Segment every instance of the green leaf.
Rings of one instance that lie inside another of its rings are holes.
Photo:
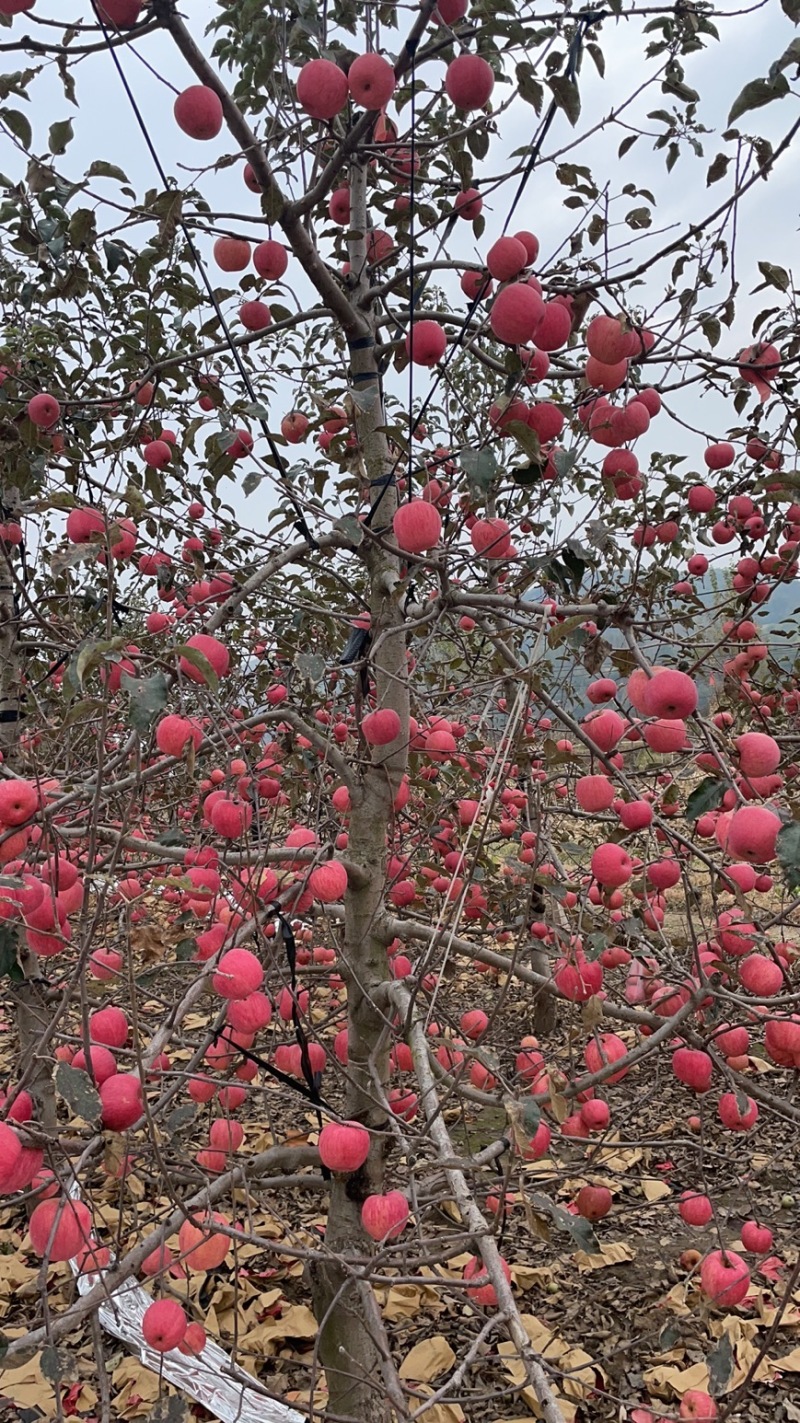
[[[800,821],[792,821],[782,827],[777,838],[777,857],[782,869],[784,870],[789,887],[794,889],[800,887]]]
[[[709,186],[723,178],[726,174],[728,168],[731,161],[731,156],[720,152],[713,160],[708,170],[706,178],[706,185]]]
[[[17,929],[6,922],[0,922],[0,979],[7,977],[11,982],[20,983],[24,981],[24,975],[18,958],[19,938]]]
[[[184,1127],[190,1124],[195,1120],[197,1114],[195,1106],[188,1104],[184,1104],[174,1109],[165,1120],[165,1127],[170,1137],[174,1136]]]
[[[727,121],[729,125],[746,112],[764,106],[789,93],[789,85],[784,75],[779,73],[772,79],[757,79],[745,85],[731,108]]]
[[[44,1377],[52,1384],[57,1385],[76,1373],[77,1359],[66,1350],[60,1349],[53,1345],[45,1345],[39,1357],[39,1366]]]
[[[103,246],[103,251],[105,256],[109,274],[113,275],[120,266],[128,262],[127,253],[120,245],[104,239]]]
[[[91,164],[86,173],[87,178],[98,177],[105,177],[126,183],[129,181],[125,172],[120,168],[113,164],[100,160],[95,160]]]
[[[521,1112],[523,1130],[531,1137],[535,1135],[541,1120],[541,1107],[537,1099],[532,1096],[525,1096],[522,1100],[522,1114]]]
[[[475,157],[481,160],[485,158],[488,152],[489,146],[489,136],[485,128],[475,128],[468,131],[466,137],[468,147]]]
[[[778,289],[785,292],[789,289],[791,283],[789,275],[782,267],[774,265],[766,261],[758,261],[758,267],[765,279],[765,283]]]
[[[123,672],[120,679],[122,688],[129,693],[129,723],[142,736],[148,735],[155,719],[168,703],[169,685],[163,672],[159,671],[150,677],[142,679]]]
[[[69,223],[68,230],[69,239],[73,246],[78,248],[86,245],[96,237],[96,220],[94,212],[90,209],[80,208],[75,211]]]
[[[20,141],[24,148],[28,149],[32,141],[32,127],[27,117],[18,110],[3,108],[0,112],[0,118]]]
[[[513,420],[504,427],[505,431],[512,436],[515,441],[531,460],[543,463],[541,455],[541,446],[539,438],[535,431],[523,421]]]
[[[212,692],[217,692],[219,685],[219,681],[216,673],[207,658],[196,648],[183,644],[179,644],[174,649],[175,654],[188,662],[201,673],[206,684]]]
[[[735,1363],[734,1351],[730,1335],[726,1330],[708,1355],[706,1360],[709,1371],[711,1389],[714,1397],[719,1397],[726,1393],[730,1385],[733,1375]]]
[[[575,126],[580,115],[581,105],[579,90],[576,81],[563,76],[556,76],[548,81],[557,106],[563,110],[571,126]]]
[[[527,60],[516,65],[516,75],[518,90],[521,98],[533,107],[537,115],[541,114],[544,95],[543,87],[539,81],[534,78],[533,66]]]
[[[599,1253],[599,1243],[589,1221],[582,1217],[573,1215],[555,1202],[547,1195],[535,1191],[528,1194],[527,1199],[536,1211],[549,1216],[553,1221],[556,1228],[571,1235],[578,1245],[588,1253]]]
[[[685,815],[688,820],[694,820],[720,805],[728,788],[728,783],[714,776],[710,776],[703,779],[690,795],[686,804]]]
[[[489,447],[478,450],[463,448],[459,455],[459,460],[467,476],[468,481],[475,491],[480,494],[485,494],[491,488],[499,469],[498,461],[493,451]]]
[[[800,0],[781,0],[781,7],[784,13],[792,22],[796,24],[800,23]]]
[[[294,664],[303,677],[307,679],[312,685],[317,685],[324,676],[327,664],[324,658],[319,654],[307,653],[297,653],[294,659]]]
[[[257,470],[250,470],[245,476],[242,482],[242,490],[246,498],[255,491],[266,476],[264,472]]]
[[[699,323],[709,343],[712,348],[718,344],[721,334],[721,324],[718,318],[711,315],[704,315],[699,318]]]
[[[333,528],[343,534],[354,547],[358,547],[363,542],[364,536],[363,526],[360,520],[354,515],[346,515],[334,521]]]
[[[54,1084],[57,1093],[67,1104],[75,1115],[88,1123],[93,1123],[99,1119],[101,1110],[101,1102],[98,1092],[91,1082],[88,1073],[63,1062],[58,1062],[54,1075]]]
[[[184,1423],[188,1416],[186,1403],[177,1395],[168,1396],[162,1395],[156,1401],[149,1417],[148,1423]]]
[[[56,156],[60,156],[65,152],[68,145],[74,136],[74,130],[70,118],[62,121],[52,124],[49,130],[48,143],[49,151]]]

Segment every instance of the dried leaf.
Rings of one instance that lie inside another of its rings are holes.
[[[615,1265],[628,1262],[634,1259],[637,1252],[630,1246],[621,1242],[610,1242],[601,1244],[599,1252],[590,1255],[583,1251],[579,1251],[574,1254],[573,1259],[579,1271],[585,1273]]]
[[[671,1195],[671,1189],[665,1181],[653,1178],[643,1177],[640,1182],[645,1199],[650,1203],[654,1203]]]
[[[774,1367],[782,1370],[786,1372],[796,1372],[800,1373],[800,1347],[793,1350],[788,1354],[771,1361]]]
[[[400,1379],[427,1382],[450,1370],[454,1365],[456,1356],[451,1346],[443,1335],[436,1335],[421,1341],[410,1350],[398,1370]]]

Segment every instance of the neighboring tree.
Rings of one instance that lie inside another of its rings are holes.
[[[512,1191],[557,1232],[551,1249],[597,1246],[592,1227],[612,1206],[605,1143],[637,1142],[652,1082],[675,1078],[698,1146],[683,1221],[715,1228],[699,1270],[700,1295],[728,1311],[746,1298],[751,1271],[705,1182],[705,1146],[775,1117],[796,1127],[798,833],[792,789],[800,691],[795,669],[759,638],[759,614],[798,571],[795,376],[800,345],[790,273],[759,261],[773,304],[756,314],[745,350],[735,338],[738,220],[800,130],[798,119],[775,145],[737,125],[790,92],[798,41],[737,96],[706,179],[722,196],[659,233],[655,193],[628,178],[654,131],[671,193],[708,138],[686,63],[705,46],[736,43],[737,19],[706,6],[610,4],[610,13],[450,0],[415,5],[222,3],[205,43],[171,0],[100,0],[59,39],[43,0],[0,0],[8,58],[0,114],[10,153],[2,203],[0,779],[0,965],[21,1048],[0,1122],[0,1184],[38,1256],[82,1270],[82,1294],[61,1313],[29,1300],[5,1362],[65,1338],[128,1278],[154,1279],[143,1337],[167,1359],[204,1351],[198,1295],[182,1295],[184,1274],[218,1267],[244,1244],[304,1260],[319,1331],[312,1404],[332,1420],[412,1418],[425,1399],[404,1376],[379,1292],[395,1274],[461,1293],[474,1325],[442,1391],[470,1408],[471,1370],[486,1339],[506,1333],[515,1353],[514,1387],[552,1423],[563,1417],[559,1369],[534,1351],[501,1249]],[[72,123],[56,119],[42,149],[35,81],[54,65],[69,103],[81,105],[82,58],[102,52],[121,82],[110,136],[139,129],[154,164],[154,188],[138,196],[121,167],[96,159],[83,177],[66,174]],[[197,145],[196,166],[177,183],[163,168],[160,135],[129,89],[133,50],[157,59],[173,44],[186,67],[174,121]],[[632,87],[605,114],[609,179],[581,161],[600,121],[580,126],[587,67],[604,74],[604,42],[623,33],[642,42]],[[245,1190],[273,1192],[288,1223],[297,1188],[327,1203],[320,1240],[290,1222],[278,1244],[250,1217]],[[560,247],[541,261],[535,214],[545,192],[565,197]],[[93,1212],[103,1166],[119,1178],[117,1235]],[[241,213],[218,211],[215,197],[232,163],[241,171]],[[740,1233],[745,1251],[770,1252],[772,1232],[750,1220]],[[244,1128],[267,1121],[274,1145],[251,1152]],[[589,1179],[566,1212],[555,1198],[578,1175]],[[686,1396],[684,1416],[715,1417],[715,1404]],[[791,0],[775,13],[777,32],[799,19]],[[727,429],[699,429],[728,400]],[[451,971],[470,969],[468,1002]],[[476,1147],[473,1123],[493,1123]]]

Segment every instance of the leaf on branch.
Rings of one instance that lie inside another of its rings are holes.
[[[757,79],[746,84],[732,106],[727,121],[729,125],[748,111],[764,106],[789,93],[789,85],[783,73],[778,73],[771,79]]]
[[[776,844],[778,861],[785,874],[789,887],[794,889],[800,887],[800,821],[792,821],[782,827],[778,835]]]
[[[732,156],[722,153],[716,155],[709,168],[706,177],[706,185],[709,186],[723,178],[726,175]]]
[[[764,278],[764,285],[775,287],[783,292],[788,291],[791,284],[789,274],[781,267],[765,261],[758,261],[758,267]]]
[[[533,66],[527,60],[516,65],[517,89],[522,99],[533,106],[537,116],[541,114],[544,93],[542,85],[534,76]]]
[[[294,659],[294,664],[303,677],[315,686],[323,679],[326,668],[326,661],[320,654],[306,653],[297,653]]]
[[[255,491],[266,476],[265,473],[256,469],[248,472],[244,478],[242,485],[242,489],[245,496],[248,496]]]
[[[162,1395],[156,1401],[150,1414],[148,1423],[184,1423],[188,1415],[187,1408],[185,1401],[177,1395],[168,1396]]]
[[[781,0],[781,7],[784,13],[792,22],[796,24],[800,23],[800,0]]]
[[[694,820],[720,805],[729,786],[727,782],[716,777],[710,776],[705,778],[692,792],[687,800],[685,813],[687,820]]]
[[[516,442],[532,461],[543,463],[541,456],[541,446],[539,438],[535,431],[523,421],[513,420],[505,427],[508,434],[512,436]]]
[[[24,981],[24,975],[19,961],[18,952],[19,942],[17,929],[6,923],[0,923],[0,979],[7,977],[11,982],[20,983]]]
[[[115,165],[102,160],[95,160],[91,164],[86,173],[87,178],[100,177],[104,177],[116,180],[122,183],[127,183],[129,180],[126,173],[122,169]]]
[[[101,1110],[101,1103],[99,1095],[85,1071],[75,1068],[64,1062],[58,1062],[54,1075],[54,1083],[56,1091],[69,1107],[73,1114],[87,1123],[92,1123],[98,1120]]]
[[[60,1349],[53,1345],[45,1345],[39,1357],[39,1366],[44,1377],[53,1385],[57,1385],[64,1381],[77,1377],[79,1367],[77,1358],[66,1350]]]
[[[354,547],[358,547],[363,541],[364,533],[361,521],[354,515],[346,515],[334,521],[333,528],[342,534]]]
[[[498,462],[493,450],[486,448],[479,450],[464,448],[459,452],[459,460],[466,474],[472,492],[479,495],[487,493],[491,487],[498,472],[499,467]]]
[[[590,1222],[582,1216],[575,1216],[552,1200],[549,1196],[539,1192],[533,1192],[526,1195],[524,1204],[531,1207],[538,1214],[543,1214],[551,1219],[558,1230],[568,1233],[582,1250],[592,1255],[600,1249],[599,1244]]]
[[[553,78],[548,81],[557,106],[563,110],[571,126],[575,126],[580,115],[581,105],[579,90],[576,82],[562,75]]]
[[[31,124],[25,115],[18,110],[4,108],[0,110],[0,118],[27,150],[30,146],[33,137]]]
[[[49,151],[56,156],[60,156],[65,152],[68,145],[74,136],[74,131],[71,119],[69,119],[52,124],[49,130],[48,143]]]
[[[211,691],[216,692],[219,686],[219,679],[213,667],[206,657],[196,648],[183,644],[179,644],[173,650],[177,656],[184,659],[198,671],[202,673],[203,680]]]
[[[168,699],[169,685],[163,673],[160,671],[145,679],[135,677],[123,672],[120,679],[122,688],[129,693],[129,723],[142,737],[148,734],[157,715],[164,710]]]
[[[718,318],[710,315],[699,316],[699,323],[711,347],[714,348],[719,342],[721,335],[721,324]]]

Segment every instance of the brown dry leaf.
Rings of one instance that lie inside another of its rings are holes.
[[[412,1284],[403,1284],[386,1289],[378,1288],[376,1294],[383,1317],[390,1322],[394,1322],[417,1318],[422,1310],[441,1309],[441,1301],[437,1291],[429,1287]]]
[[[671,1195],[671,1189],[665,1181],[656,1178],[642,1177],[640,1182],[643,1193],[648,1203],[654,1203]]]
[[[534,1267],[518,1263],[510,1263],[511,1278],[514,1285],[524,1292],[533,1289],[536,1285],[545,1286],[552,1280],[558,1269],[557,1265],[542,1267]]]
[[[582,1024],[585,1031],[590,1034],[602,1021],[604,1016],[603,1002],[597,995],[593,995],[582,1005],[581,1014]]]
[[[134,929],[131,933],[130,939],[133,947],[144,963],[150,963],[157,962],[164,958],[166,951],[165,943],[160,933],[150,925],[142,924]]]
[[[692,1287],[690,1282],[675,1284],[664,1297],[664,1303],[673,1313],[684,1316],[693,1312],[686,1302],[687,1295]]]
[[[800,1347],[793,1350],[788,1354],[776,1359],[770,1361],[773,1366],[786,1372],[800,1372]]]
[[[159,1394],[159,1388],[169,1393],[175,1392],[159,1378],[156,1374],[142,1365],[138,1359],[126,1356],[114,1371],[112,1377],[112,1395],[114,1399],[115,1418],[127,1419],[150,1414]]]
[[[465,1423],[465,1415],[460,1405],[438,1403],[433,1405],[419,1416],[427,1423]],[[430,1390],[422,1388],[418,1391],[423,1395],[430,1394]]]
[[[604,1169],[612,1173],[627,1172],[640,1163],[643,1157],[643,1151],[639,1148],[624,1148],[618,1151],[613,1149],[613,1138],[607,1146],[599,1149],[593,1159],[593,1165],[599,1170]]]
[[[427,1339],[421,1341],[411,1349],[402,1362],[398,1371],[400,1379],[428,1382],[451,1369],[456,1359],[455,1353],[444,1335],[435,1335]]]
[[[438,1203],[438,1209],[452,1220],[457,1225],[463,1224],[461,1214],[455,1202],[448,1200]]]
[[[575,1399],[584,1399],[596,1388],[596,1368],[590,1356],[582,1349],[573,1347],[536,1316],[522,1314],[521,1319],[533,1348],[542,1358],[558,1366],[559,1372],[570,1375],[560,1385],[564,1393]],[[527,1376],[525,1367],[518,1355],[515,1345],[510,1341],[502,1341],[498,1347],[498,1352],[503,1359],[504,1367],[516,1386],[523,1385]],[[530,1397],[523,1391],[526,1403],[536,1403],[535,1396],[529,1389]]]
[[[286,1340],[314,1339],[317,1334],[317,1322],[311,1310],[306,1305],[291,1305],[283,1311],[279,1318],[268,1318],[257,1324],[241,1338],[240,1343],[249,1349],[256,1349],[269,1352],[275,1342],[282,1342]]]
[[[42,1375],[38,1356],[15,1369],[1,1370],[0,1375],[0,1391],[5,1397],[10,1398],[17,1407],[34,1408],[43,1412],[47,1418],[54,1416],[56,1411],[52,1386]]]
[[[621,1242],[610,1242],[601,1244],[599,1253],[589,1254],[582,1250],[575,1252],[572,1258],[578,1269],[582,1274],[615,1265],[628,1262],[634,1259],[637,1252],[630,1246]]]
[[[449,1258],[446,1263],[446,1275],[451,1278],[455,1278],[460,1279],[464,1268],[474,1256],[469,1252],[463,1252],[455,1256]]]
[[[769,1328],[774,1324],[778,1313],[778,1308],[766,1302],[763,1296],[759,1296],[756,1305],[760,1319],[763,1325]],[[796,1328],[800,1323],[800,1309],[794,1305],[789,1305],[784,1310],[778,1322],[777,1328]]]
[[[684,1369],[672,1364],[661,1364],[644,1371],[643,1376],[644,1382],[649,1392],[660,1397],[669,1397],[673,1394],[681,1398],[688,1388],[708,1391],[710,1378],[707,1364],[703,1360]]]

